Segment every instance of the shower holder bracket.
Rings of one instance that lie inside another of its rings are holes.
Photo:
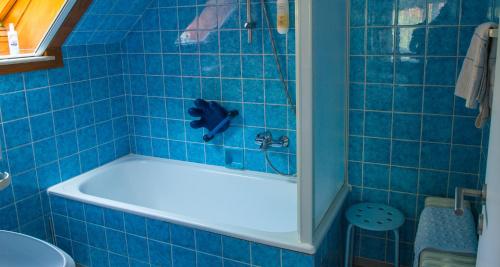
[[[247,22],[244,23],[244,28],[250,30],[250,29],[254,29],[256,27],[256,23],[251,21]]]

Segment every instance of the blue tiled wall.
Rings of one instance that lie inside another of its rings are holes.
[[[453,197],[455,186],[475,188],[481,183],[479,176],[481,151],[484,146],[482,131],[474,128],[474,121],[477,111],[464,109],[464,100],[454,97],[454,86],[474,28],[480,23],[495,19],[492,14],[493,0],[351,0],[350,95],[350,132],[349,179],[354,188],[352,195],[353,201],[371,201],[388,203],[402,210],[407,220],[401,231],[402,237],[401,243],[403,263],[410,266],[417,220],[426,196]],[[392,236],[364,232],[357,236],[356,252],[358,256],[389,262],[393,260],[392,249]]]
[[[153,1],[152,5],[146,10],[142,18],[123,42],[124,52],[124,60],[128,63],[127,74],[127,91],[130,103],[129,110],[131,129],[132,151],[141,154],[216,165],[225,165],[225,151],[246,169],[272,172],[254,141],[256,134],[265,130],[270,130],[276,138],[284,134],[291,138],[290,149],[274,149],[270,155],[271,159],[281,172],[295,173],[295,116],[287,102],[278,74],[272,51],[267,28],[263,28],[262,8],[258,0],[252,3],[253,17],[257,24],[253,33],[254,39],[252,44],[247,43],[247,31],[241,28],[246,18],[246,5],[240,1],[224,1],[235,8],[228,19],[217,29],[210,32],[206,41],[190,45],[177,45],[177,39],[191,21],[206,8],[216,8],[189,1]],[[189,122],[194,119],[187,112],[196,98],[218,101],[225,107],[238,110],[240,114],[233,122],[233,126],[221,136],[206,144],[202,141],[203,131],[190,129]],[[293,97],[295,94],[295,42],[293,26],[288,35],[274,34],[281,62]],[[275,3],[267,1],[273,25],[275,20]],[[293,0],[290,4],[293,13]]]
[[[244,267],[248,266],[277,267],[328,267],[341,265],[340,257],[342,249],[337,237],[340,233],[341,216],[335,221],[315,256],[252,242],[218,234],[130,214],[73,201],[55,196],[50,196],[50,202],[54,224],[56,244],[71,255],[80,266],[112,266],[169,266],[202,267],[233,266]]]
[[[76,46],[64,48],[65,67],[56,69],[0,76],[0,107],[1,111],[0,136],[2,151],[1,169],[12,174],[12,185],[0,192],[0,229],[15,230],[48,240],[51,235],[48,221],[49,209],[45,188],[106,163],[129,153],[129,142],[120,45],[96,46]]]
[[[103,44],[115,44],[121,42],[131,29],[137,22],[145,10],[152,0],[94,0],[85,14],[80,20],[78,24],[66,42],[66,45],[80,45]]]

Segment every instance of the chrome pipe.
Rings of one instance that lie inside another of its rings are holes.
[[[458,216],[462,216],[464,213],[464,198],[467,196],[480,198],[481,202],[485,204],[486,198],[486,190],[487,188],[485,183],[482,190],[477,190],[465,188],[457,187],[455,189],[454,213]]]
[[[247,23],[250,24],[252,23],[251,10],[251,0],[247,0],[247,6],[246,11],[247,19]],[[248,30],[248,43],[251,43],[253,38],[252,34],[252,30],[250,27]]]
[[[464,200],[464,192],[463,188],[456,187],[455,190],[455,196],[454,211],[455,215],[460,216],[462,216],[464,212],[463,206]]]
[[[248,43],[251,43],[253,38],[253,33],[252,31],[255,27],[255,23],[252,18],[251,11],[251,0],[247,0],[246,7],[246,15],[247,19],[245,25],[244,23],[244,28],[247,29],[248,39],[247,38]]]

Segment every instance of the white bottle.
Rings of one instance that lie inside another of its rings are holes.
[[[287,0],[277,0],[277,29],[280,34],[285,34],[288,32],[289,28],[289,1]]]
[[[8,41],[10,53],[10,55],[14,55],[14,56],[19,54],[19,46],[18,33],[15,31],[13,22],[12,24],[11,22],[9,25],[8,37]]]

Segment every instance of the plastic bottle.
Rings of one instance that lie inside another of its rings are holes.
[[[10,55],[19,55],[19,46],[18,33],[15,31],[13,22],[12,24],[11,22],[9,25],[8,37],[8,41],[10,53]]]
[[[285,34],[288,32],[289,28],[289,1],[287,0],[277,0],[277,29],[280,34]]]

